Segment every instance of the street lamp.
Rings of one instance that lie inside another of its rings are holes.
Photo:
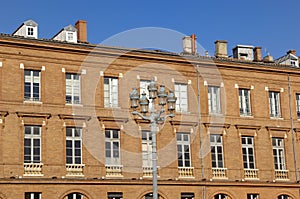
[[[153,199],[158,199],[157,175],[157,162],[156,141],[156,137],[158,126],[159,121],[163,122],[169,117],[174,117],[176,98],[173,91],[169,90],[169,96],[164,85],[160,85],[159,90],[153,79],[151,81],[148,87],[150,103],[151,103],[150,114],[148,117],[147,114],[149,107],[149,101],[147,97],[145,91],[139,100],[139,93],[135,87],[130,94],[130,103],[133,110],[132,114],[137,115],[141,118],[150,122],[150,130],[152,137],[152,169],[153,191]],[[163,115],[164,111],[164,107],[167,103],[169,114]],[[160,107],[158,111],[155,107],[155,100],[158,96],[158,104]],[[140,112],[136,111],[140,104]]]

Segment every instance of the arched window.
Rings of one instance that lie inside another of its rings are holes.
[[[278,199],[290,199],[292,198],[287,195],[280,195],[279,194]]]
[[[226,194],[218,194],[214,196],[214,199],[229,199]]]
[[[83,199],[83,195],[80,193],[72,193],[68,194],[65,198],[66,199]]]
[[[143,199],[153,199],[153,193],[149,193],[145,195],[144,195]],[[159,199],[163,199],[162,198],[159,194],[158,197]]]

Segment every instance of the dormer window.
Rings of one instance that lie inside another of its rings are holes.
[[[32,27],[27,27],[27,36],[32,37],[34,36],[34,28]]]
[[[32,20],[28,20],[24,22],[13,34],[14,35],[26,37],[33,38],[37,39],[38,35],[38,24]]]
[[[296,62],[295,61],[291,61],[291,65],[294,66],[296,66]]]
[[[67,32],[67,41],[73,41],[74,39],[74,33],[72,32]]]
[[[54,39],[52,40],[64,41],[68,42],[77,43],[77,29],[71,25],[65,27],[51,39]]]

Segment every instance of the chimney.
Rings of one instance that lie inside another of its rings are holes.
[[[194,34],[190,35],[192,36],[187,36],[183,37],[183,54],[190,54],[195,55],[197,51],[196,40],[196,35]]]
[[[263,61],[262,60],[262,50],[261,52],[262,47],[255,47],[254,50],[254,61],[259,62]]]
[[[78,42],[84,43],[88,43],[87,38],[87,30],[86,21],[84,20],[79,20],[75,23],[75,27],[77,30],[77,36]]]
[[[196,40],[197,38],[195,34],[193,34],[191,35],[192,43],[192,54],[195,55],[197,51]]]
[[[296,56],[296,50],[292,49],[288,51],[287,54],[292,54]]]
[[[218,40],[216,41],[215,42],[215,57],[221,57],[226,58],[228,57],[227,50],[227,41],[223,40]]]

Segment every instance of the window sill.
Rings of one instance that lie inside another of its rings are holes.
[[[240,115],[240,117],[245,118],[254,118],[253,115]]]
[[[40,101],[33,101],[27,100],[29,101],[25,100],[24,103],[25,104],[36,104],[39,105],[44,103]]]
[[[116,107],[108,106],[103,107],[106,109],[121,109],[121,107]]]
[[[284,120],[284,118],[280,117],[270,117],[270,119],[275,120]]]
[[[210,116],[223,116],[223,114],[221,113],[209,113]]]
[[[75,104],[67,103],[64,105],[68,106],[72,106],[83,107],[83,105],[81,104]]]

